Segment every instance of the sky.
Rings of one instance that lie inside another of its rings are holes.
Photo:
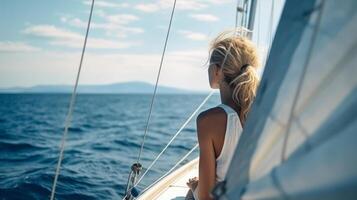
[[[73,84],[77,72],[89,13],[91,0],[38,0],[32,1],[14,0],[0,1],[0,88],[15,87],[28,87],[38,85]],[[105,84],[130,81],[143,81],[151,83],[155,82],[170,16],[173,0],[96,0],[79,84]],[[171,32],[160,78],[159,84],[193,90],[209,90],[206,61],[207,61],[209,44],[212,39],[222,31],[234,28],[236,0],[177,0],[177,7],[173,20]],[[261,0],[258,5],[253,37],[263,56],[269,45],[269,37],[270,15],[273,10],[273,30],[276,26],[285,0]]]

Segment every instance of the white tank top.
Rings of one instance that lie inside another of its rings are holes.
[[[226,112],[227,116],[226,133],[225,131],[224,143],[221,152],[219,156],[216,160],[216,181],[219,182],[224,180],[232,158],[235,151],[236,146],[243,130],[241,124],[240,119],[236,111],[230,107],[224,104],[221,104],[217,107],[221,107]]]

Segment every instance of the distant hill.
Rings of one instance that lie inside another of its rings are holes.
[[[152,94],[154,89],[154,85],[149,83],[143,82],[122,82],[124,83],[119,83],[99,85],[79,85],[77,92],[79,93],[102,94],[110,93],[119,94]],[[74,87],[70,85],[37,85],[39,86],[27,87],[20,87],[6,88],[0,89],[0,93],[71,93]],[[202,93],[206,93],[206,91],[201,91],[187,90],[164,86],[159,86],[157,90],[158,94],[179,94]]]

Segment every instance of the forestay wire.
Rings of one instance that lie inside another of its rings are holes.
[[[167,47],[167,45],[171,29],[172,22],[176,6],[176,0],[174,0],[173,6],[171,14],[167,32],[163,50],[162,54],[159,68],[156,80],[154,91],[152,96],[150,105],[149,112],[144,133],[143,138],[141,143],[141,147],[138,155],[137,162],[138,164],[140,161],[140,160],[143,149],[147,134],[149,126],[152,113],[152,111],[156,95],[157,91],[158,84],[160,76],[163,63]]]
[[[131,167],[131,171],[129,174],[126,190],[126,193],[123,199],[126,199],[127,196],[129,200],[133,198],[133,196],[137,196],[136,192],[132,190],[136,184],[137,182],[137,177],[140,173],[142,166],[140,163],[141,156],[144,146],[149,127],[150,122],[152,114],[153,107],[155,100],[156,95],[162,67],[166,52],[168,41],[170,35],[173,18],[175,12],[176,4],[176,0],[174,0],[169,23],[167,31],[164,45],[161,57],[159,68],[157,73],[155,85],[153,93],[150,104],[149,111],[143,136],[140,148],[136,162]]]
[[[73,110],[76,98],[77,89],[83,61],[85,51],[87,43],[88,34],[89,34],[90,27],[92,16],[94,5],[94,0],[92,0],[91,5],[89,17],[87,26],[86,33],[82,50],[79,66],[76,78],[75,83],[71,97],[67,115],[65,121],[65,126],[61,142],[60,148],[60,152],[57,164],[55,175],[51,192],[51,196],[50,199],[52,200],[54,199],[57,182],[60,171],[61,163],[63,159],[64,150],[65,146],[66,139],[68,134],[68,130],[71,122]]]

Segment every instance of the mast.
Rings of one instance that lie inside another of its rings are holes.
[[[240,1],[238,0],[237,3],[236,23],[236,28],[244,29],[249,30],[246,36],[251,37],[252,37],[252,34],[254,27],[255,16],[256,12],[257,0],[246,0]],[[239,21],[239,25],[238,23]]]
[[[252,31],[253,31],[254,25],[255,16],[256,12],[257,0],[251,0],[250,6],[249,17],[248,22],[248,26],[247,28]]]

